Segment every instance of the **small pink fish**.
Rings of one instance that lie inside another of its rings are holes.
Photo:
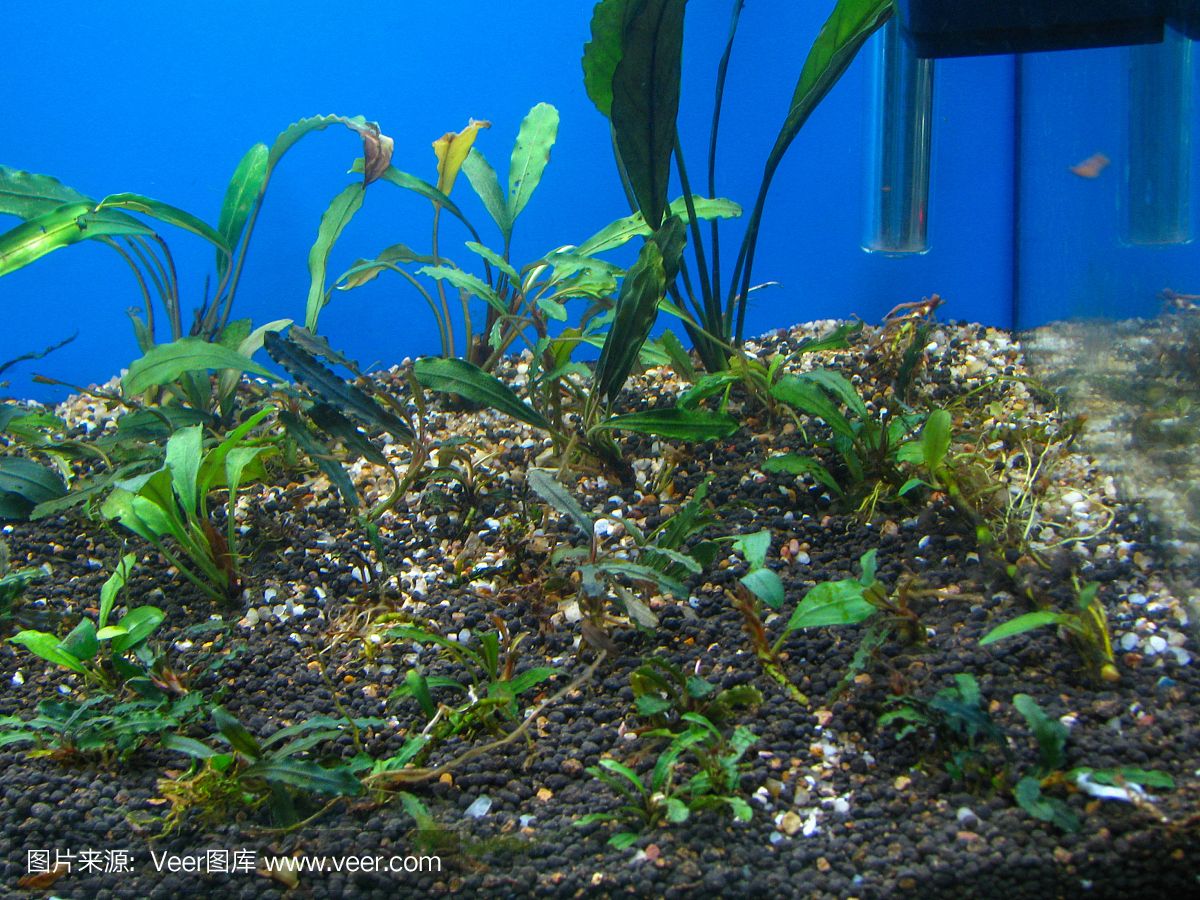
[[[1097,178],[1104,169],[1110,164],[1111,160],[1104,153],[1097,153],[1069,168],[1070,172],[1082,178],[1093,179]]]

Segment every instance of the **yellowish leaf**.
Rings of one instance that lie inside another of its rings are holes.
[[[479,129],[492,127],[490,122],[471,119],[467,127],[457,133],[447,133],[433,143],[433,148],[438,161],[437,169],[438,173],[437,189],[443,193],[449,195],[462,165],[471,149]]]

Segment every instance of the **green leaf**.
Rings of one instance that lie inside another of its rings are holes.
[[[359,499],[354,483],[344,468],[333,458],[331,449],[322,445],[300,418],[289,411],[283,409],[279,414],[279,422],[284,425],[287,434],[318,467],[336,488],[347,508],[353,510],[358,507]]]
[[[94,623],[89,619],[81,619],[59,645],[59,649],[82,662],[92,660],[100,648]]]
[[[531,668],[517,675],[508,682],[511,691],[517,696],[555,676],[558,671],[553,667],[544,666]]]
[[[761,467],[764,472],[793,474],[809,476],[838,495],[842,495],[843,491],[831,473],[820,463],[814,459],[793,453],[789,453],[767,459]]]
[[[333,245],[362,205],[366,190],[362,183],[356,182],[347,186],[332,200],[322,216],[316,239],[308,254],[308,267],[310,275],[310,286],[306,305],[305,328],[315,333],[320,313],[327,301],[325,288],[329,256]]]
[[[634,238],[649,236],[653,232],[639,211],[613,222],[575,248],[574,253],[582,258],[618,248]],[[692,199],[697,218],[702,220],[738,217],[742,212],[741,205],[724,198],[705,198],[694,194]],[[690,221],[684,198],[680,197],[670,203],[670,214],[680,218],[686,223]]]
[[[741,583],[756,597],[772,609],[779,609],[785,601],[785,592],[784,587],[777,573],[766,567],[754,569],[740,579]]]
[[[196,514],[198,510],[198,477],[203,456],[203,427],[198,425],[182,429],[171,436],[167,443],[164,466],[171,474],[172,486],[184,509],[189,515]]]
[[[740,426],[739,422],[729,414],[709,411],[672,408],[667,408],[632,413],[611,417],[595,426],[599,430],[623,430],[692,442],[700,442],[725,438],[735,433]]]
[[[828,334],[818,337],[805,339],[798,344],[793,352],[795,354],[832,350],[847,349],[850,345],[850,339],[861,333],[864,324],[860,321],[844,322]]]
[[[23,457],[6,456],[0,458],[0,495],[15,494],[31,507],[38,504],[67,495],[67,488],[61,476],[55,471]]]
[[[480,151],[472,146],[461,167],[473,189],[500,231],[507,246],[511,236],[513,224],[508,205],[495,170]]]
[[[197,759],[208,759],[219,755],[217,751],[200,741],[186,736],[174,734],[168,734],[161,737],[160,746],[165,750],[182,753]]]
[[[1062,624],[1066,619],[1063,614],[1047,610],[1041,610],[1024,614],[1003,623],[990,631],[979,641],[980,647],[989,644],[1048,625]]]
[[[927,469],[932,473],[937,472],[942,466],[950,446],[952,421],[949,413],[941,408],[930,412],[922,432],[921,441],[923,461]]]
[[[675,797],[668,797],[665,802],[666,806],[666,818],[669,823],[678,824],[687,821],[690,815],[690,809],[683,801]]]
[[[301,791],[336,796],[355,796],[363,790],[362,784],[347,765],[326,768],[310,760],[269,758],[249,767],[244,771],[243,776],[249,778],[261,778]]]
[[[119,625],[125,629],[125,633],[112,639],[111,646],[114,653],[120,655],[125,653],[134,648],[152,634],[164,620],[165,614],[162,610],[152,606],[141,606],[130,610],[128,614],[121,619]]]
[[[623,387],[654,324],[659,304],[667,288],[675,279],[686,238],[682,221],[673,216],[644,244],[637,260],[627,273],[616,301],[614,318],[595,368],[594,390],[612,402]]]
[[[772,396],[808,415],[821,418],[836,434],[848,440],[853,440],[855,436],[854,429],[825,391],[809,380],[793,375],[786,375],[770,388]]]
[[[240,161],[227,187],[218,220],[217,231],[231,251],[236,250],[249,216],[265,189],[268,176],[269,151],[265,144],[257,143],[249,149]],[[218,280],[224,280],[231,259],[219,250],[217,256],[217,266]]]
[[[440,191],[433,185],[411,174],[389,167],[380,178],[402,189],[411,191],[429,200],[435,205],[439,205],[461,221],[474,233],[474,229],[461,211],[448,196]],[[362,160],[358,159],[350,171],[354,172],[362,172]]]
[[[1026,694],[1020,693],[1013,696],[1013,705],[1023,717],[1033,732],[1039,746],[1040,764],[1047,773],[1061,769],[1065,762],[1065,746],[1068,735],[1068,728],[1060,722],[1047,716],[1034,698]]]
[[[585,43],[582,61],[585,89],[588,96],[602,115],[610,119],[613,96],[613,79],[617,66],[623,55],[623,36],[628,7],[638,0],[600,0],[594,7],[590,25],[591,40]]]
[[[507,314],[508,310],[504,302],[495,291],[485,282],[477,276],[451,265],[439,265],[435,266],[424,266],[418,269],[418,273],[439,280],[447,281],[456,288],[463,290],[484,300],[490,306],[502,315]]]
[[[856,389],[845,377],[831,370],[825,369],[816,369],[797,376],[801,379],[818,385],[831,395],[840,401],[858,420],[865,420],[869,418],[869,414],[864,402]]]
[[[549,470],[533,468],[528,470],[526,478],[530,488],[557,512],[571,520],[589,540],[593,536],[594,522],[591,516],[585,512],[575,499]]]
[[[809,51],[794,90],[787,116],[765,165],[766,174],[755,208],[760,208],[772,173],[778,166],[791,143],[813,111],[849,66],[860,48],[875,30],[884,24],[893,12],[893,0],[839,0],[822,28]]]
[[[503,382],[474,365],[460,359],[424,358],[414,362],[414,373],[420,383],[429,388],[441,392],[457,394],[473,402],[485,405],[542,430],[553,431],[552,426],[542,415],[525,403]]]
[[[469,249],[495,266],[508,277],[513,284],[519,285],[521,281],[520,275],[504,257],[487,247],[474,241],[469,241],[464,245]]]
[[[766,556],[771,544],[771,534],[769,530],[764,529],[757,532],[738,536],[732,541],[732,547],[745,557],[751,570],[762,568],[766,562]]]
[[[663,332],[660,343],[669,360],[672,367],[676,374],[685,381],[690,383],[696,381],[697,373],[689,353],[683,346],[679,339],[670,329]]]
[[[615,143],[639,208],[650,227],[657,229],[662,222],[667,208],[667,191],[676,136],[676,122],[679,104],[685,0],[643,0],[626,8],[621,37],[621,54],[612,76],[611,120]]]
[[[123,209],[147,215],[196,235],[210,242],[217,248],[218,252],[227,256],[231,254],[231,249],[219,232],[197,217],[183,210],[158,200],[135,193],[119,193],[106,196],[95,208],[97,212],[107,209]]]
[[[1045,797],[1042,793],[1039,779],[1031,776],[1024,776],[1017,784],[1014,790],[1014,797],[1019,805],[1031,815],[1038,819],[1052,823],[1064,831],[1072,833],[1079,831],[1080,824],[1076,815],[1064,802],[1056,798]]]
[[[106,626],[113,607],[118,596],[123,589],[135,563],[137,558],[135,553],[129,553],[124,555],[112,573],[102,586],[100,594],[101,599],[97,623],[100,630]]]
[[[664,593],[670,593],[680,598],[685,598],[689,595],[686,587],[680,582],[649,566],[624,561],[611,557],[594,565],[585,565],[580,567],[580,572],[601,572],[610,577],[620,575],[635,581],[645,581],[653,584]]]
[[[71,203],[94,203],[90,198],[52,177],[28,172],[0,165],[0,214],[15,216],[23,220],[28,220],[53,211],[61,206]]]
[[[119,216],[113,213],[93,213],[93,204],[89,202],[66,204],[27,221],[0,235],[0,276],[6,275],[27,265],[47,254],[85,239],[115,235],[152,235],[153,231],[130,216]]]
[[[510,160],[507,205],[507,218],[510,228],[525,207],[541,179],[556,138],[560,115],[554,106],[543,102],[534,106],[522,121]]]
[[[23,646],[42,659],[81,675],[86,675],[87,670],[77,658],[60,648],[60,643],[57,637],[48,633],[31,630],[23,630],[9,639],[13,643]]]
[[[864,588],[869,587],[876,582],[877,564],[877,548],[872,548],[864,553],[860,559],[860,575],[859,582]]]
[[[239,721],[222,707],[218,706],[212,709],[212,719],[219,732],[235,750],[252,760],[258,760],[262,754],[262,749],[257,740]]]
[[[863,597],[861,584],[853,579],[818,584],[805,595],[790,618],[786,630],[790,631],[800,628],[856,624],[865,620],[876,612],[876,608]]]
[[[157,345],[130,365],[129,370],[122,380],[122,388],[127,396],[136,396],[151,388],[174,383],[185,373],[202,371],[231,369],[240,372],[249,372],[273,381],[278,380],[273,374],[241,353],[217,343],[212,343],[198,337],[188,337],[173,342]]]
[[[412,430],[398,416],[375,401],[362,390],[347,382],[323,364],[296,340],[273,332],[264,335],[264,346],[269,356],[286,370],[290,375],[324,400],[342,411],[350,414],[368,428],[383,428],[401,443],[409,443],[415,438]]]

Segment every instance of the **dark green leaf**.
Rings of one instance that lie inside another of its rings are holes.
[[[598,424],[597,429],[625,430],[692,442],[699,442],[729,437],[737,431],[740,426],[738,421],[730,415],[706,410],[693,410],[674,408],[667,408],[626,414],[612,417]]]
[[[594,522],[591,516],[585,512],[575,499],[550,471],[532,467],[527,474],[527,483],[538,495],[556,511],[570,519],[589,540],[593,536]]]
[[[459,395],[471,401],[482,404],[540,429],[552,431],[550,423],[535,410],[520,400],[507,385],[478,367],[463,360],[443,358],[422,358],[414,363],[414,373],[420,383],[433,390]]]
[[[188,337],[173,342],[157,345],[142,357],[132,363],[121,383],[126,396],[136,396],[151,388],[174,383],[185,373],[213,370],[232,369],[241,372],[248,372],[275,381],[273,374],[236,350],[196,337]]]

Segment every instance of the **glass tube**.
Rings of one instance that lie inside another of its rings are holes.
[[[928,250],[927,223],[931,155],[933,60],[918,58],[902,37],[897,19],[893,18],[873,40],[870,84],[872,96],[867,154],[867,198],[863,248],[869,252],[892,254],[924,253]]]
[[[1191,189],[1190,154],[1192,103],[1191,41],[1168,27],[1162,44],[1137,45],[1127,48],[1129,99],[1128,122],[1128,164],[1126,168],[1125,238],[1129,243],[1158,245],[1186,243],[1192,239],[1190,200]]]

